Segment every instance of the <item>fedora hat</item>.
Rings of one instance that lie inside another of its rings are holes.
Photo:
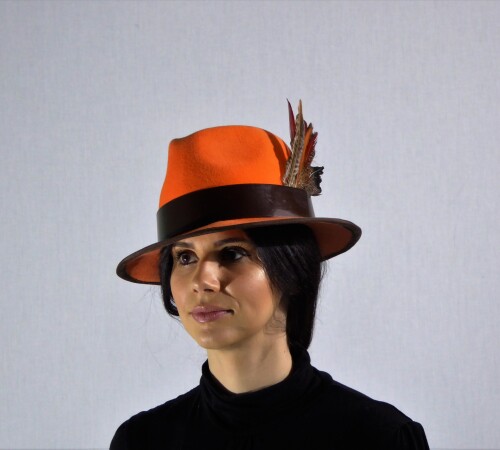
[[[158,241],[125,257],[118,265],[116,271],[119,277],[135,283],[160,284],[159,262],[161,249],[178,240],[203,234],[230,229],[303,223],[312,228],[324,261],[348,250],[357,242],[361,235],[361,228],[346,219],[315,217],[311,197],[321,194],[320,184],[323,167],[312,167],[317,136],[312,126],[303,120],[300,100],[296,117],[289,102],[290,146],[271,132],[257,127],[238,125],[218,126],[201,130],[184,137],[172,140],[169,145],[166,176],[161,190],[157,218]]]

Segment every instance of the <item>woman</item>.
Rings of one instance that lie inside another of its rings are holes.
[[[310,197],[321,194],[320,184],[323,167],[312,167],[317,134],[302,118],[301,102],[295,115],[289,105],[291,138],[289,147],[279,138],[266,130],[243,126],[227,126],[205,129],[170,143],[167,170],[157,214],[159,241],[128,256],[118,264],[117,274],[128,281],[161,285],[164,306],[170,315],[179,317],[185,329],[207,353],[199,385],[188,392],[153,409],[136,414],[119,427],[111,441],[111,450],[138,449],[429,449],[423,428],[392,405],[372,399],[333,380],[330,375],[313,367],[307,350],[312,339],[317,299],[325,261],[350,249],[361,236],[361,229],[352,222],[335,218],[315,218]]]

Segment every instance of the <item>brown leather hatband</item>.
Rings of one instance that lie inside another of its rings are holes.
[[[157,219],[158,237],[160,241],[185,233],[218,221],[239,219],[283,217],[314,217],[314,212],[310,196],[304,190],[285,186],[266,184],[241,184],[216,187],[196,191],[177,198],[163,205],[157,212]]]

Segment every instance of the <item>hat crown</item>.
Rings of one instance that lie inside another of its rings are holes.
[[[283,185],[282,179],[290,151],[283,140],[266,130],[255,127],[240,125],[230,125],[209,128],[198,131],[182,138],[173,139],[169,144],[167,170],[160,196],[159,207],[181,196],[196,191],[216,187],[243,184],[266,184]]]

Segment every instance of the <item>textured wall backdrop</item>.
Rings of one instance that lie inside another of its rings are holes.
[[[499,267],[499,97],[500,1],[236,1],[39,1],[0,1],[0,148],[0,230],[1,272],[0,448],[106,448],[117,426],[135,412],[153,407],[197,384],[204,355],[162,309],[157,289],[124,282],[115,275],[116,264],[123,256],[156,240],[155,215],[170,139],[213,125],[242,124],[264,127],[288,140],[287,98],[295,105],[302,98],[305,116],[318,130],[317,162],[325,167],[322,196],[313,199],[317,215],[346,218],[362,226],[364,236],[352,250],[331,261],[321,296],[318,323],[311,352],[313,363],[339,380],[374,397],[391,402],[425,426],[431,448],[500,448]]]

